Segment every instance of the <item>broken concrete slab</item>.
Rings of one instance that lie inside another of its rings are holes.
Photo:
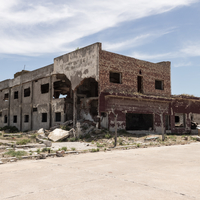
[[[4,164],[3,163],[0,159],[0,164]]]
[[[50,133],[48,137],[49,139],[55,142],[66,138],[69,137],[70,133],[70,131],[67,131],[57,128],[53,131],[51,132]]]
[[[158,136],[151,136],[144,139],[144,140],[148,141],[153,140],[155,140],[159,138]]]
[[[38,130],[37,133],[40,134],[44,134],[44,129],[42,128]]]

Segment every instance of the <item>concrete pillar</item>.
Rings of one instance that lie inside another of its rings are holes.
[[[73,127],[76,128],[77,116],[77,90],[74,90],[73,93]]]

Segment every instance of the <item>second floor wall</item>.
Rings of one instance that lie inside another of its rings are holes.
[[[171,77],[170,62],[152,63],[117,54],[101,50],[100,52],[99,65],[99,75],[100,91],[103,92],[116,94],[131,95],[134,93],[143,93],[143,94],[160,96],[171,97]]]

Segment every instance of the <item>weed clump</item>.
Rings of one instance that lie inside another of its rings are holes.
[[[23,139],[16,142],[17,145],[26,145],[26,144],[31,142],[31,140],[29,139]]]
[[[89,151],[91,152],[99,152],[99,148],[95,149],[94,148]]]
[[[27,155],[27,152],[23,151],[19,151],[9,150],[8,152],[4,153],[4,155],[8,155],[12,157],[16,157],[20,159],[21,157]]]

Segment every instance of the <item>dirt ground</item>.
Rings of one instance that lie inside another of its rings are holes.
[[[63,141],[52,143],[52,146],[47,148],[44,144],[37,145],[39,143],[36,141],[37,133],[33,132],[25,133],[6,133],[0,132],[0,159],[3,158],[16,157],[19,159],[23,156],[27,156],[38,155],[42,153],[54,153],[57,151],[81,151],[85,153],[88,152],[109,151],[107,150],[123,149],[144,148],[164,146],[179,145],[183,145],[198,142],[196,135],[165,135],[164,142],[161,135],[148,135],[142,136],[134,135],[129,133],[124,130],[118,131],[117,143],[117,147],[113,148],[115,143],[114,137],[114,133],[111,133],[105,130],[97,130],[99,131],[94,131],[79,138],[73,138],[75,137],[64,139]],[[35,147],[28,147],[25,145],[32,145],[36,145]]]
[[[200,199],[200,195],[199,191],[200,181],[199,177],[200,171],[200,143],[193,143],[186,145],[165,146],[150,148],[140,148],[120,151],[121,150],[82,154],[76,155],[70,155],[63,158],[59,158],[40,160],[31,160],[3,165],[0,165],[0,199],[4,200],[8,199],[19,200],[64,200],[68,199],[73,200],[108,200],[106,199],[115,200],[161,200],[177,200]]]

